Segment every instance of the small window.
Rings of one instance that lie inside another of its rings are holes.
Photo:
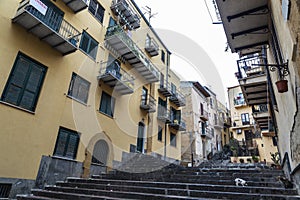
[[[165,62],[165,53],[162,49],[161,51],[161,59],[164,64]]]
[[[14,65],[7,82],[0,101],[3,101],[25,109],[31,111],[35,111],[36,105],[45,76],[47,69],[46,67],[26,56],[20,53],[19,53],[15,61]]]
[[[157,139],[158,141],[162,141],[162,130],[163,132],[162,127],[158,126],[158,135]]]
[[[80,48],[82,50],[89,55],[94,59],[96,59],[96,57],[98,46],[98,42],[91,37],[86,31],[83,31],[81,39]]]
[[[170,133],[170,145],[174,147],[176,147],[176,134]]]
[[[86,104],[87,104],[89,91],[90,85],[90,83],[75,73],[73,73],[72,76],[71,81],[69,86],[68,95],[69,96],[77,100]]]
[[[241,113],[241,118],[243,126],[244,125],[249,125],[250,123],[249,113],[243,113],[242,115]]]
[[[76,157],[79,141],[79,134],[75,131],[70,130],[62,127],[60,127],[56,142],[54,153],[53,155],[56,156],[64,157],[68,158],[75,159]]]
[[[102,92],[102,94],[100,106],[100,112],[107,114],[109,116],[113,117],[114,108],[115,102],[115,98],[112,97],[108,94],[104,92]]]
[[[103,23],[104,14],[105,10],[100,4],[99,2],[95,0],[91,0],[89,4],[89,8],[88,9],[95,18],[102,23]]]

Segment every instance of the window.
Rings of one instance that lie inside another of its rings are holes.
[[[90,85],[90,83],[75,73],[73,73],[72,76],[71,81],[69,86],[68,95],[69,96],[77,100],[86,104],[87,104],[88,96]]]
[[[170,133],[170,145],[176,147],[176,134]]]
[[[1,97],[1,101],[3,101],[25,109],[31,111],[35,111],[36,105],[45,76],[47,69],[46,67],[24,55],[24,54],[19,53],[15,61],[14,65],[7,82],[5,88]]]
[[[75,159],[76,157],[79,141],[79,134],[75,131],[70,130],[62,127],[60,127],[56,142],[54,153],[53,155],[56,156],[64,157],[68,158]]]
[[[157,139],[158,141],[162,141],[162,130],[163,132],[162,127],[158,126],[158,135]]]
[[[104,13],[105,9],[100,5],[98,1],[94,0],[91,0],[89,4],[89,8],[88,9],[96,19],[100,21],[102,23],[103,23]]]
[[[241,113],[241,118],[243,126],[244,125],[249,125],[250,124],[249,113],[243,113],[242,115]]]
[[[97,51],[98,47],[98,42],[91,37],[86,31],[83,31],[82,36],[82,37],[80,45],[80,49],[87,53],[89,55],[94,59],[96,58]]]
[[[115,102],[115,98],[112,97],[108,94],[104,92],[102,92],[102,94],[100,106],[100,112],[107,114],[109,116],[113,117],[114,107]]]
[[[164,64],[165,62],[165,53],[162,49],[161,51],[161,59]]]

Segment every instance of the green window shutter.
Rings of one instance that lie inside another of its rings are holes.
[[[76,158],[77,151],[79,143],[79,136],[77,132],[75,131],[74,131],[60,127],[59,132],[58,134],[55,148],[54,153],[53,155],[56,156],[64,157],[74,159]]]

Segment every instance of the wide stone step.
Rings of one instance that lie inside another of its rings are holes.
[[[54,193],[58,193],[62,194],[67,195],[70,193],[77,193],[81,195],[83,194],[95,197],[96,196],[107,196],[120,198],[125,199],[141,199],[146,200],[144,199],[151,200],[155,199],[168,200],[180,200],[184,199],[195,200],[199,200],[199,198],[194,198],[189,197],[185,196],[178,196],[174,194],[173,195],[169,194],[154,194],[150,193],[132,192],[123,191],[105,190],[88,189],[78,188],[67,187],[51,186],[47,186],[45,191],[50,191]],[[203,199],[200,198],[201,200],[205,200]]]
[[[224,180],[220,179],[204,178],[191,177],[189,178],[183,179],[179,176],[170,178],[171,177],[159,177],[155,178],[143,177],[138,177],[134,176],[128,177],[123,177],[114,175],[104,176],[100,175],[102,176],[93,176],[94,179],[99,179],[99,180],[103,179],[114,180],[122,180],[143,181],[155,181],[159,182],[180,183],[197,183],[202,184],[223,185],[235,185],[234,179],[233,178]],[[248,187],[249,186],[253,186],[270,187],[283,187],[282,183],[277,181],[263,179],[265,180],[259,180],[259,177],[258,180],[247,180]]]
[[[183,191],[183,195],[188,195],[189,190],[214,191],[237,192],[253,193],[266,194],[277,194],[296,195],[297,191],[294,189],[277,188],[269,187],[258,187],[248,186],[244,187],[232,185],[231,186],[204,184],[196,184],[174,183],[157,182],[135,181],[113,180],[84,180],[82,179],[77,181],[73,179],[68,179],[68,182],[63,182],[57,183],[58,186],[71,187],[87,188],[112,190],[133,191],[138,191],[148,193],[152,193],[165,194],[175,189],[178,191],[181,190],[180,193]]]
[[[20,200],[26,199],[27,200],[38,200],[36,199],[43,200],[54,200],[54,198],[39,196],[35,196],[31,194],[32,195],[17,195],[17,199]]]

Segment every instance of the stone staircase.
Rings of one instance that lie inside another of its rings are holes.
[[[47,186],[43,189],[33,189],[31,195],[19,195],[17,199],[81,199],[85,200],[112,199],[149,199],[153,200],[160,199],[164,200],[197,199],[255,199],[260,200],[264,199],[269,200],[295,200],[300,198],[295,188],[289,189],[284,188],[283,184],[277,180],[277,176],[283,176],[283,172],[280,170],[271,169],[264,165],[258,164],[226,164],[212,165],[206,162],[200,166],[192,168],[186,168],[175,165],[170,165],[162,167],[158,170],[154,171],[148,171],[154,167],[160,165],[160,161],[153,158],[137,156],[139,157],[132,158],[129,162],[119,169],[108,174],[96,175],[88,179],[68,177],[65,181],[58,182],[52,186]],[[248,186],[235,186],[234,178],[241,178],[247,181]],[[148,162],[152,162],[151,168],[145,166],[147,172],[142,172],[142,166],[136,164],[138,163],[144,165],[141,161]],[[139,173],[132,173],[136,168],[140,169]],[[120,169],[130,169],[130,171],[120,171]],[[163,165],[167,164],[162,161]]]

